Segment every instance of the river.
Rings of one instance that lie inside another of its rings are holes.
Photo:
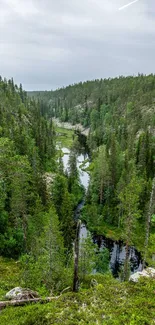
[[[111,271],[114,277],[118,277],[125,260],[125,246],[123,242],[119,241],[114,241],[101,235],[94,235],[93,237],[93,241],[98,244],[99,247],[103,249],[104,247],[108,249],[110,254],[110,258],[109,265]],[[85,171],[81,170],[80,165],[85,161],[87,161],[85,165],[85,167],[89,166],[88,155],[83,153],[79,153],[77,156],[77,165],[79,173],[80,179],[81,184],[83,185],[86,191],[87,191],[89,185],[89,181],[90,179],[89,174]],[[140,254],[134,247],[130,247],[130,261],[131,273],[133,273],[142,269],[142,263]],[[63,154],[63,158],[64,169],[67,170],[68,166],[69,156],[70,150],[67,148],[62,148]],[[88,232],[86,227],[85,224],[81,224],[80,235],[80,239],[88,237],[87,236],[87,232]],[[75,212],[75,214],[76,218],[80,218],[80,214],[81,210],[84,205],[84,199],[78,206]]]

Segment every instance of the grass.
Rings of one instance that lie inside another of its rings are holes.
[[[96,226],[96,228],[94,229],[97,234],[101,234],[105,236],[107,238],[111,239],[115,241],[122,240],[123,238],[122,239],[122,234],[121,230],[116,227],[112,226],[107,225],[109,224],[104,223],[100,226]]]
[[[62,294],[58,299],[54,298],[50,303],[44,304],[29,304],[22,307],[8,307],[0,312],[0,325],[53,325],[59,324],[66,325],[84,325],[88,324],[93,325],[151,325],[155,324],[155,280],[151,279],[141,279],[139,283],[136,284],[127,282],[121,283],[109,274],[105,275],[97,274],[86,276],[84,283],[81,283],[81,288],[79,293],[73,293],[71,292]],[[1,300],[2,300],[7,291],[20,284],[20,266],[18,262],[11,260],[0,258],[0,288]],[[97,286],[93,287],[91,285],[91,280],[93,279],[97,280]]]
[[[17,286],[19,286],[20,282],[20,269],[19,262],[13,261],[15,260],[5,259],[1,257],[0,258],[0,300],[4,300],[5,295],[8,291]]]
[[[45,304],[29,305],[22,307],[7,308],[2,311],[0,317],[0,325],[54,325],[58,324],[69,325],[84,325],[88,324],[93,325],[97,324],[102,325],[151,325],[155,324],[155,281],[143,279],[137,284],[127,283],[120,283],[109,275],[93,275],[99,284],[95,287],[91,288],[90,284],[92,276],[87,277],[87,283],[88,289],[81,289],[79,293],[68,293],[64,294],[58,299],[53,300],[51,303]]]
[[[59,127],[57,127],[55,128],[56,132],[56,142],[61,144],[61,147],[65,147],[70,148],[73,142],[73,141],[76,137],[75,132],[74,134],[74,130],[67,129]]]

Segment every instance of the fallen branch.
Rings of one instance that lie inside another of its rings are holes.
[[[16,300],[6,301],[0,301],[0,310],[9,306],[22,306],[26,304],[33,303],[43,303],[41,304],[47,303],[55,299],[57,299],[61,296],[56,296],[54,297],[41,298],[27,299]]]
[[[64,293],[68,292],[72,290],[70,286],[62,290],[62,291],[60,295],[62,295]]]

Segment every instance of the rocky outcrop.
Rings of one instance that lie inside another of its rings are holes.
[[[129,279],[129,281],[136,282],[138,282],[141,277],[151,278],[155,279],[155,269],[150,267],[147,267],[149,268],[142,270],[144,271],[138,272],[137,272],[131,275]]]
[[[67,122],[60,122],[59,119],[55,118],[53,118],[53,122],[59,127],[61,127],[65,129],[75,130],[77,131],[78,129],[81,133],[82,134],[86,136],[90,135],[89,134],[90,128],[84,128],[81,124],[77,124],[73,125],[71,123]]]

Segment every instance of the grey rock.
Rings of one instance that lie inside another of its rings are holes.
[[[150,267],[147,267],[149,268],[142,270],[144,271],[138,272],[137,272],[131,275],[129,279],[129,281],[135,282],[139,282],[137,281],[142,277],[150,278],[154,278],[155,280],[155,269]]]
[[[7,293],[5,297],[7,298],[5,299],[15,300],[30,299],[37,298],[39,297],[38,293],[29,289],[27,289],[19,287],[16,287],[14,288]]]

